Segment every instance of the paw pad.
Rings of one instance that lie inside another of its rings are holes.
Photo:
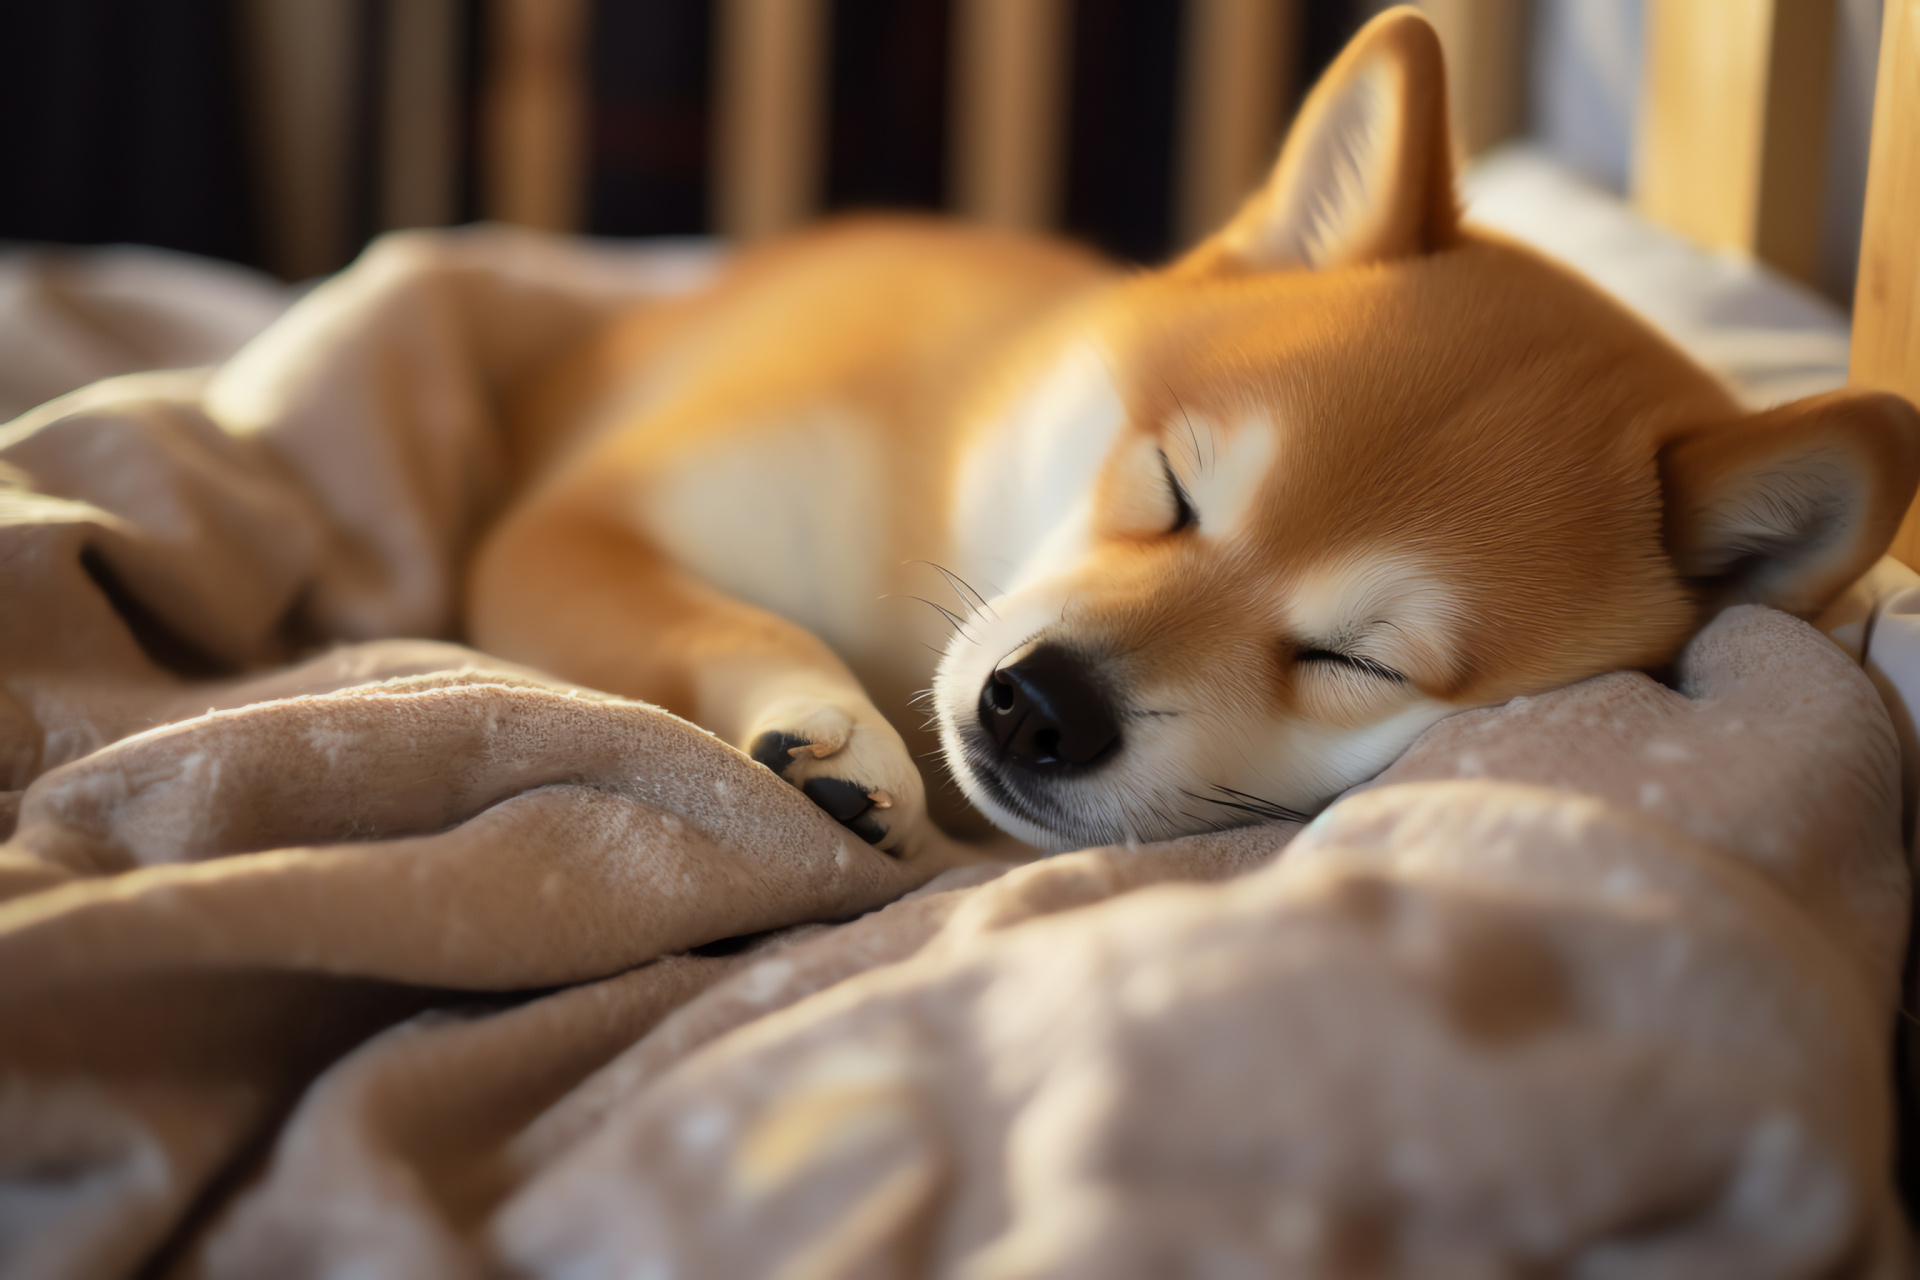
[[[779,775],[784,776],[793,763],[797,751],[812,754],[814,745],[808,739],[776,730],[768,730],[753,741],[749,753],[751,758],[767,767]]]
[[[883,806],[875,802],[875,794],[885,799],[884,793],[877,793],[850,781],[828,777],[808,779],[799,788],[816,806],[870,844],[877,844],[887,835],[887,829],[872,816],[874,810]],[[891,807],[890,799],[884,807]]]
[[[825,700],[796,696],[768,703],[743,739],[748,756],[800,791],[812,804],[866,842],[901,857],[917,844],[917,833],[925,821],[922,782],[899,734],[872,707],[850,709]]]
[[[799,788],[816,806],[870,844],[877,844],[887,836],[888,828],[874,816],[875,812],[893,808],[893,801],[887,792],[835,777],[812,777],[799,783]],[[809,757],[820,758],[822,754],[817,744],[801,736],[777,730],[770,730],[759,735],[751,744],[749,756],[785,778],[796,760]]]

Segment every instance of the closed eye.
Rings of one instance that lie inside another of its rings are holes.
[[[1188,494],[1172,470],[1165,453],[1161,450],[1159,457],[1165,478],[1171,492],[1175,507],[1175,517],[1167,532],[1176,533],[1198,524],[1197,512]]]
[[[1301,648],[1294,652],[1295,663],[1323,663],[1336,664],[1383,681],[1400,684],[1409,683],[1405,675],[1371,658],[1353,653],[1321,648]]]

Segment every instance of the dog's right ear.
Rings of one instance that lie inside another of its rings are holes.
[[[1195,248],[1179,269],[1199,272],[1329,268],[1415,255],[1446,247],[1457,238],[1458,213],[1453,190],[1442,52],[1434,27],[1416,9],[1401,7],[1384,12],[1361,29],[1307,97],[1269,178],[1221,231]]]

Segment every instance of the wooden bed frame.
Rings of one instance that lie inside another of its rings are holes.
[[[1920,404],[1920,0],[1885,0],[1861,251],[1856,288],[1849,377],[1856,384],[1898,392]],[[1910,511],[1893,546],[1893,554],[1911,567],[1920,568],[1920,505]]]
[[[1798,279],[1812,279],[1818,240],[1836,0],[1644,0],[1645,64],[1630,194],[1643,215],[1707,247],[1749,254]],[[1045,229],[1060,218],[1071,0],[953,0],[951,188],[957,213],[997,224]],[[819,207],[829,0],[716,0],[716,137],[712,193],[717,231],[750,240],[808,219]],[[1174,222],[1183,243],[1221,222],[1270,164],[1291,94],[1289,40],[1310,0],[1185,0]],[[495,0],[487,6],[497,55],[483,90],[484,212],[494,218],[560,231],[579,225],[588,0]],[[1885,0],[1852,337],[1851,380],[1920,399],[1920,0]],[[295,277],[324,269],[330,227],[313,190],[316,172],[340,163],[342,142],[317,121],[342,118],[324,68],[345,56],[341,35],[311,0],[245,0],[242,9],[263,99],[269,205],[282,232],[281,268]],[[383,154],[413,157],[390,170],[382,224],[395,227],[449,221],[452,59],[460,10],[456,0],[402,0],[389,6]],[[1454,134],[1468,157],[1512,135],[1520,127],[1527,0],[1423,0],[1448,49]],[[1910,513],[1893,550],[1920,568],[1920,517]]]

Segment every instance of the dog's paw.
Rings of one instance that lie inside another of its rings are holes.
[[[851,709],[815,699],[786,699],[765,710],[748,736],[748,754],[802,791],[818,807],[867,842],[897,856],[925,820],[924,785],[901,737],[881,715],[870,707]]]

